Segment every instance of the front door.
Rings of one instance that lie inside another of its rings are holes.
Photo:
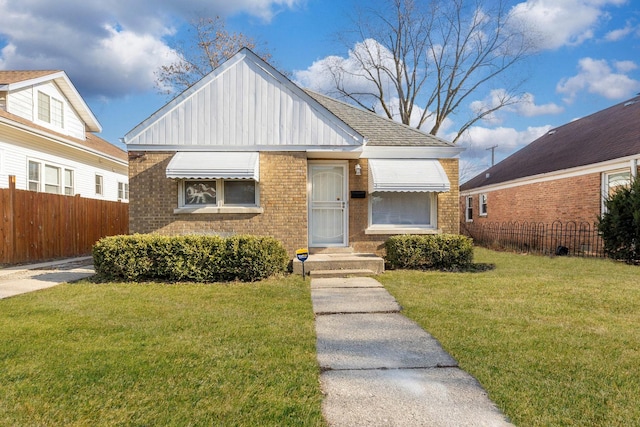
[[[316,247],[347,246],[347,226],[348,222],[347,189],[347,183],[346,176],[347,164],[325,163],[310,163],[309,168],[309,182],[310,186],[309,203],[309,246]]]

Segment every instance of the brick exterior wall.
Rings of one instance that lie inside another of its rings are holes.
[[[174,152],[129,152],[129,162],[130,203],[129,208],[131,233],[156,233],[174,235],[197,233],[227,235],[241,233],[272,236],[282,242],[292,258],[296,249],[307,247],[308,206],[307,201],[307,160],[305,152],[260,152],[260,205],[265,211],[259,214],[175,214],[174,209],[178,208],[178,181],[166,178],[166,168]],[[349,242],[355,252],[383,253],[384,242],[390,235],[368,235],[364,233],[368,225],[368,164],[366,159],[349,160],[349,191],[366,191],[366,197],[362,199],[349,199]],[[450,192],[438,194],[438,230],[444,233],[459,233],[458,208],[458,159],[440,159],[452,186]],[[355,176],[355,164],[362,166],[361,175]]]
[[[489,222],[493,223],[512,222],[532,222],[550,224],[556,221],[567,222],[572,221],[593,224],[599,216],[601,211],[601,173],[592,173],[585,175],[559,179],[553,181],[525,184],[515,187],[482,193],[487,195],[487,216],[479,216],[479,194],[473,194],[473,222],[479,224]],[[466,195],[460,195],[460,220],[463,225],[465,221]]]
[[[385,241],[391,235],[365,234],[368,224],[368,205],[370,196],[367,191],[366,199],[350,199],[349,208],[349,241],[355,252],[383,254]],[[451,191],[444,193],[438,193],[437,204],[438,230],[443,233],[459,234],[459,224],[458,218],[459,212],[458,206],[459,192],[458,169],[458,158],[439,160],[449,178]],[[360,190],[368,191],[368,163],[366,159],[349,160],[349,191]],[[361,164],[361,176],[355,176],[355,164]]]
[[[263,214],[174,214],[174,209],[178,208],[178,181],[166,178],[166,168],[174,153],[130,153],[129,167],[130,199],[130,233],[157,233],[169,235],[192,234],[215,234],[226,235],[243,233],[272,236],[282,242],[292,257],[296,249],[307,247],[307,164],[306,153],[300,152],[275,153],[269,152],[260,153],[260,206],[265,209]]]

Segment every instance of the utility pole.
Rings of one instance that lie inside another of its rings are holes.
[[[491,150],[491,166],[495,165],[494,164],[495,158],[495,150],[498,146],[499,145],[495,145],[486,149],[487,150]]]

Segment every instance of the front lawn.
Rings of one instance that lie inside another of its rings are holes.
[[[78,426],[121,425],[215,425],[246,426],[269,425],[323,425],[315,345],[314,320],[308,285],[298,276],[250,284],[207,285],[195,284],[94,284],[87,282],[65,285],[0,301],[0,425]]]
[[[480,273],[453,273],[398,271],[387,272],[378,278],[403,306],[403,314],[415,320],[438,339],[446,350],[459,361],[461,368],[475,376],[483,385],[494,401],[517,426],[640,426],[640,268],[605,260],[558,257],[554,258],[494,252],[476,247],[474,262],[496,264],[496,270]]]

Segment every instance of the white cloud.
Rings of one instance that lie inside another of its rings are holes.
[[[485,99],[475,101],[470,104],[471,110],[478,114],[481,112],[497,107],[511,96],[511,101],[505,106],[496,112],[486,116],[483,121],[488,124],[498,125],[502,123],[504,119],[504,113],[513,113],[525,117],[532,117],[549,114],[559,114],[563,112],[564,108],[554,103],[549,103],[536,106],[534,94],[526,93],[518,97],[510,95],[503,89],[494,89]]]
[[[529,127],[522,131],[506,127],[490,128],[475,126],[469,129],[461,138],[458,144],[466,149],[460,157],[460,170],[461,182],[468,180],[491,166],[493,155],[495,163],[497,163],[530,143],[549,131],[552,127],[548,125],[539,127]]]
[[[612,100],[625,98],[640,90],[640,81],[631,78],[623,73],[636,69],[637,65],[631,61],[625,61],[615,62],[612,68],[606,60],[597,60],[590,58],[584,58],[579,61],[579,69],[578,74],[572,77],[561,80],[556,87],[557,92],[565,95],[564,101],[568,103],[573,102],[579,93],[586,90],[588,93],[599,95]]]
[[[513,7],[511,13],[514,20],[519,22],[526,28],[533,28],[539,36],[538,42],[540,50],[549,49],[555,49],[565,45],[573,46],[578,45],[587,40],[594,38],[594,33],[599,22],[608,16],[605,7],[622,5],[627,0],[528,0]]]
[[[620,40],[633,33],[638,31],[638,27],[635,27],[631,22],[627,21],[625,27],[618,29],[610,31],[604,35],[604,40],[611,42],[615,42]]]
[[[305,70],[296,70],[293,74],[295,82],[301,86],[322,93],[331,94],[336,92],[336,83],[333,76],[337,70],[340,77],[340,83],[349,93],[376,93],[376,86],[366,75],[363,64],[371,70],[376,64],[381,64],[390,69],[394,69],[393,55],[390,51],[373,39],[366,39],[365,41],[356,43],[353,49],[349,50],[347,57],[335,56],[329,56],[318,60]],[[391,82],[388,80],[382,83],[391,87]],[[386,93],[393,93],[388,89]]]
[[[268,22],[280,9],[293,7],[303,0],[236,0],[232,2],[225,0],[110,0],[60,0],[53,2],[49,0],[0,0],[0,69],[61,69],[66,71],[84,96],[116,97],[135,92],[143,92],[152,89],[155,80],[154,72],[161,65],[173,60],[176,54],[167,44],[166,37],[174,34],[176,27],[198,16],[224,16],[243,12]]]

